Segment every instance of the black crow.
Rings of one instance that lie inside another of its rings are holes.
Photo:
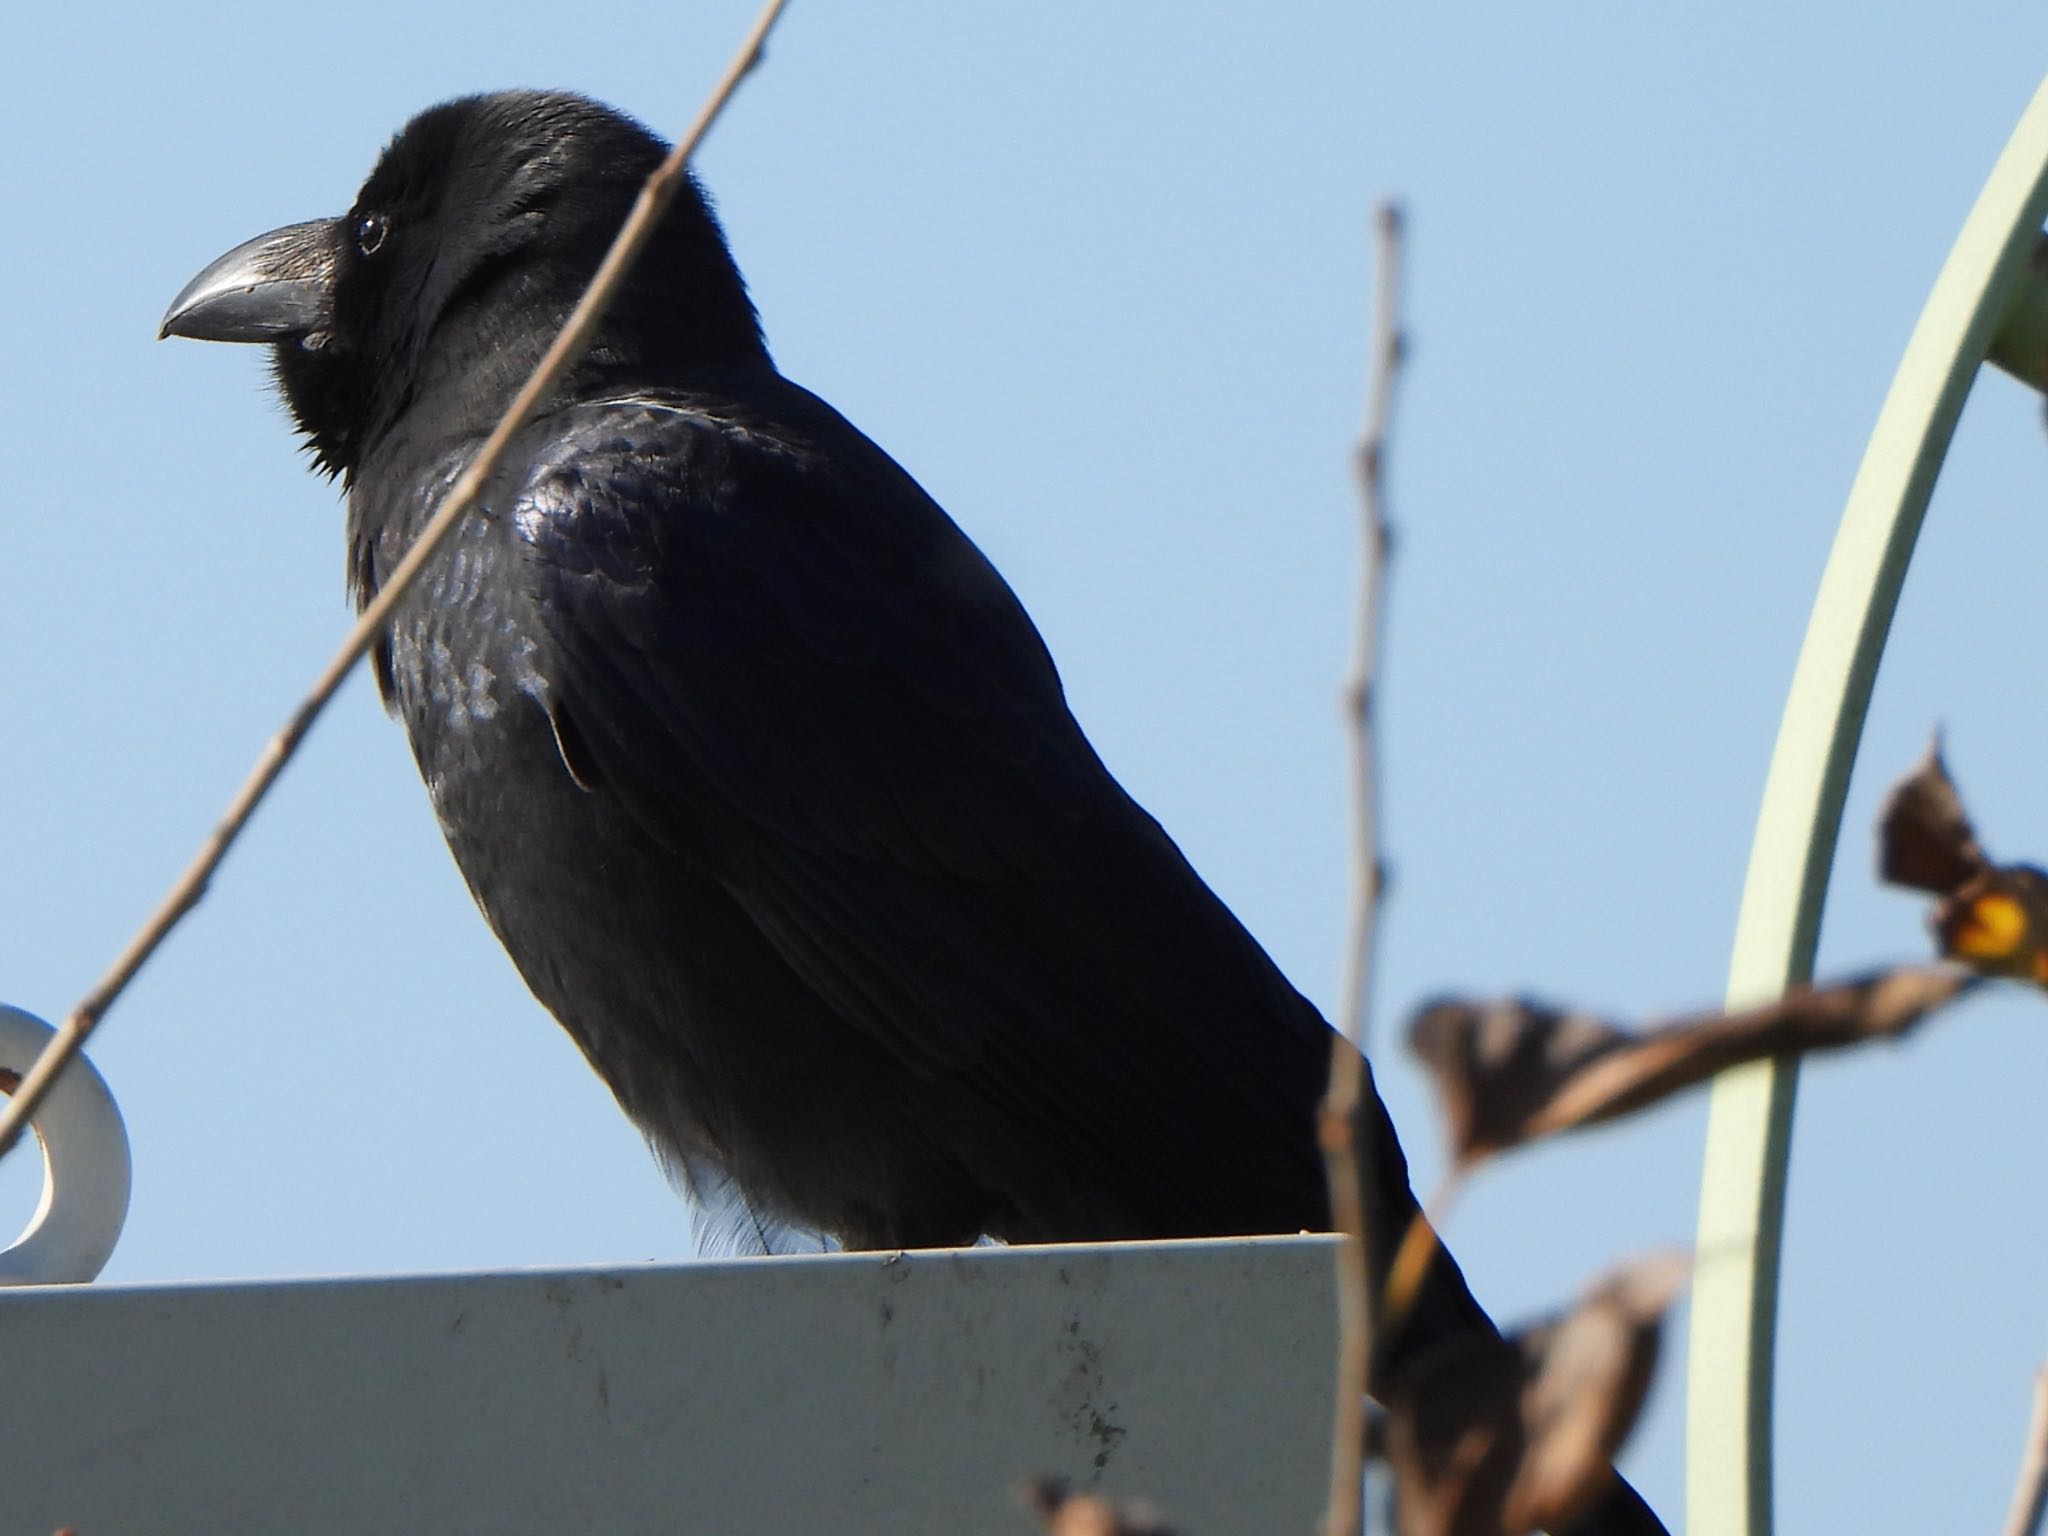
[[[865,1248],[1286,1232],[1329,1225],[1315,1126],[1332,1032],[1097,757],[1067,708],[1052,657],[991,564],[906,472],[823,401],[778,375],[717,221],[694,182],[676,200],[583,361],[548,401],[397,616],[373,659],[383,699],[402,721],[459,868],[520,972],[683,1181],[735,1184],[754,1208]],[[461,99],[421,113],[392,141],[346,215],[262,235],[208,266],[171,305],[165,334],[273,344],[277,381],[317,464],[347,488],[349,588],[369,600],[563,322],[665,146],[629,119],[574,95],[518,92]],[[1368,1216],[1385,1252],[1417,1209],[1391,1125],[1374,1097]],[[1445,1258],[1390,1354],[1489,1322]]]

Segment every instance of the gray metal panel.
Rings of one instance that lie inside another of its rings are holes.
[[[660,1268],[181,1287],[34,1288],[0,1293],[0,1533],[43,1535],[69,1524],[88,1536],[253,1532],[551,1536],[606,1532],[961,1534],[1027,1530],[1012,1493],[1020,1477],[1042,1472],[1153,1501],[1195,1533],[1312,1530],[1322,1489],[1334,1351],[1330,1239],[1278,1239],[760,1259]]]

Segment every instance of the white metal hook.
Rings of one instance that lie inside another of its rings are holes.
[[[44,1184],[39,1206],[18,1240],[0,1252],[0,1286],[79,1283],[94,1280],[114,1250],[124,1223],[130,1195],[131,1161],[125,1126],[106,1082],[82,1055],[67,1066],[30,1121],[43,1154]],[[0,1004],[0,1069],[25,1075],[54,1032],[48,1024],[23,1010]]]

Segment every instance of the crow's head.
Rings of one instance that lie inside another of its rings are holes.
[[[584,98],[562,93],[508,92],[455,100],[420,113],[392,140],[345,216],[288,226],[244,243],[209,265],[172,301],[160,334],[273,344],[279,386],[321,469],[347,476],[408,407],[431,401],[431,418],[452,432],[486,431],[567,317],[665,148],[632,120]],[[676,196],[565,395],[656,369],[765,365],[767,359],[755,314],[711,210],[693,179]]]

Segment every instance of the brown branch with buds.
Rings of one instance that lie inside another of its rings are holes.
[[[1383,621],[1384,574],[1391,541],[1385,510],[1385,465],[1394,394],[1405,347],[1399,316],[1402,217],[1397,204],[1383,203],[1377,211],[1378,276],[1373,335],[1373,374],[1357,464],[1362,516],[1362,551],[1355,656],[1344,699],[1352,733],[1354,832],[1351,858],[1353,917],[1346,961],[1340,1033],[1332,1041],[1332,1070],[1319,1124],[1335,1229],[1343,1236],[1338,1255],[1339,1362],[1325,1536],[1356,1536],[1365,1527],[1362,1488],[1366,1396],[1369,1391],[1373,1301],[1363,1191],[1370,1170],[1359,1166],[1372,1139],[1361,1134],[1360,1116],[1378,1108],[1366,1087],[1364,1056],[1371,974],[1384,869],[1379,845],[1373,704]]]

